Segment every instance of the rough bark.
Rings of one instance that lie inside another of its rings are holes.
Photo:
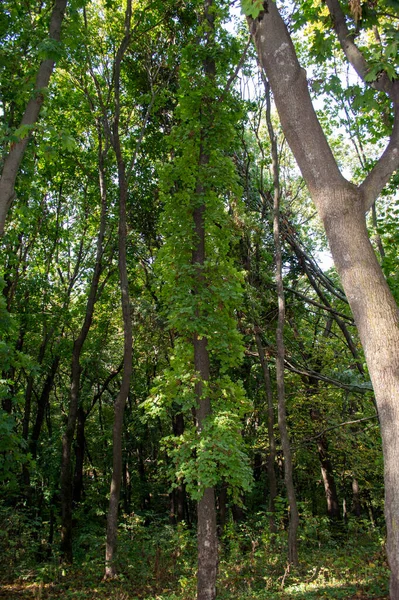
[[[29,140],[29,133],[23,139],[11,145],[9,152],[4,161],[0,182],[0,237],[4,232],[5,220],[15,194],[15,184],[19,168]],[[35,85],[34,94],[27,104],[24,114],[20,123],[20,127],[26,125],[35,125],[38,119],[41,107],[44,101],[44,90],[48,85],[56,62],[52,59],[45,59],[40,64],[37,75]],[[51,16],[49,30],[49,38],[56,42],[60,42],[61,27],[63,20],[67,3],[67,0],[56,0]]]
[[[397,525],[399,517],[399,471],[397,467],[399,451],[399,312],[385,279],[369,239],[366,226],[365,212],[373,203],[399,162],[398,133],[399,81],[390,82],[388,92],[394,104],[395,122],[390,141],[381,158],[359,188],[345,180],[338,168],[311,103],[305,72],[299,65],[290,36],[274,2],[270,2],[262,18],[250,24],[261,63],[268,76],[284,133],[303,175],[324,225],[334,261],[358,329],[374,389],[380,422],[384,456],[385,512],[387,528],[387,552],[391,571],[390,600],[399,600],[399,529]]]

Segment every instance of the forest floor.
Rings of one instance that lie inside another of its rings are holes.
[[[221,543],[217,600],[388,600],[389,571],[386,562],[382,536],[376,531],[357,530],[347,531],[334,537],[319,529],[312,538],[309,530],[300,540],[300,567],[288,568],[286,562],[286,538],[283,533],[271,539],[262,532],[244,526],[240,531],[236,530]],[[103,550],[100,539],[81,537],[81,547],[77,549],[74,567],[62,567],[55,561],[38,564],[34,562],[11,575],[10,564],[7,575],[0,555],[0,600],[193,600],[195,596],[195,537],[191,531],[173,528],[148,528],[137,529],[134,535],[121,535],[119,541],[120,577],[110,582],[102,582],[103,565],[102,560]]]

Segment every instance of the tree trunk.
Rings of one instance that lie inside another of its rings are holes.
[[[172,492],[173,496],[173,517],[176,522],[181,522],[185,520],[186,510],[186,492],[184,483],[180,483]],[[173,433],[175,436],[179,436],[183,435],[184,431],[184,417],[182,413],[179,413],[174,416],[173,421]]]
[[[327,507],[327,515],[331,520],[336,521],[340,519],[340,509],[332,466],[328,453],[328,445],[326,437],[323,436],[317,440],[317,445],[321,468],[322,477],[325,491]]]
[[[197,588],[197,600],[214,600],[216,596],[216,583],[218,559],[218,552],[215,499],[214,488],[206,488],[202,497],[197,502],[197,513],[198,523],[197,527],[198,561]],[[208,396],[203,397],[203,382],[209,381],[210,373],[209,356],[207,348],[207,339],[195,333],[193,338],[194,354],[194,366],[199,378],[195,388],[197,403],[196,418],[198,435],[200,436],[207,417],[211,414],[211,402]],[[197,245],[193,252],[193,265],[203,265],[205,261],[205,235],[204,218],[205,206],[202,205],[194,210],[194,223],[197,240]],[[198,270],[198,280],[202,279],[202,271]],[[198,195],[202,192],[199,184],[196,191]],[[200,157],[205,160],[203,153]]]
[[[7,213],[10,207],[15,194],[15,184],[19,168],[30,137],[28,132],[21,140],[12,144],[8,154],[5,159],[0,181],[0,236],[4,234],[4,229]],[[37,122],[42,104],[44,100],[44,91],[48,86],[55,63],[54,59],[45,59],[40,64],[36,79],[34,94],[28,103],[21,121],[20,126],[33,126]],[[56,0],[53,9],[50,21],[49,32],[49,38],[56,42],[60,42],[61,27],[67,3],[67,0]]]
[[[305,72],[299,65],[291,38],[274,2],[269,2],[267,11],[258,20],[250,21],[250,25],[263,67],[269,79],[283,129],[323,222],[335,264],[358,329],[374,390],[380,422],[384,458],[385,512],[387,531],[387,552],[391,571],[390,600],[399,600],[399,529],[397,525],[399,518],[399,471],[397,467],[399,454],[399,312],[369,240],[364,213],[372,204],[398,165],[399,109],[399,81],[389,82],[385,75],[372,84],[376,87],[384,86],[393,101],[395,110],[395,121],[390,142],[379,160],[359,188],[345,180],[339,170],[311,103]],[[362,62],[353,51],[353,39],[345,35],[339,38],[350,61],[355,56],[356,67],[361,75]]]
[[[269,520],[270,531],[273,533],[277,530],[274,517],[275,509],[275,500],[277,496],[277,480],[275,471],[276,445],[274,433],[274,416],[273,395],[269,368],[265,356],[259,332],[255,332],[255,338],[263,374],[268,405],[268,423],[269,453],[267,457],[267,470],[269,486],[269,504],[268,509],[271,514]]]
[[[197,591],[197,600],[214,600],[216,596],[216,584],[218,560],[218,549],[216,516],[215,493],[214,488],[205,488],[202,498],[197,502],[197,534],[198,556]],[[208,416],[211,414],[211,402],[209,396],[203,394],[204,383],[208,382],[210,377],[210,370],[209,355],[207,347],[207,338],[195,332],[193,336],[194,362],[194,368],[198,376],[198,380],[195,386],[196,404],[196,421],[198,436],[200,436]],[[203,277],[202,268],[205,263],[205,216],[206,206],[204,202],[193,209],[194,243],[192,255],[192,264],[198,267],[196,276],[198,289],[203,283]],[[205,47],[209,47],[214,30],[213,0],[204,0],[204,19],[207,28],[203,40]],[[203,66],[206,79],[214,80],[216,72],[215,59],[209,55],[204,58]],[[204,166],[209,163],[209,157],[204,148],[204,142],[208,133],[206,129],[202,128],[199,158],[199,165]],[[196,185],[195,194],[197,200],[205,195],[205,182],[199,180]],[[200,316],[197,308],[196,317]],[[194,289],[194,295],[199,291]]]
[[[62,440],[61,485],[61,542],[60,547],[62,560],[72,564],[72,481],[73,483],[71,453],[77,418],[79,402],[79,394],[81,371],[80,359],[81,353],[92,323],[95,305],[98,298],[98,290],[102,268],[103,246],[105,234],[107,205],[106,190],[104,184],[104,168],[103,161],[104,157],[100,136],[99,139],[99,182],[101,201],[101,215],[97,242],[96,259],[88,296],[84,320],[77,338],[74,342],[72,356],[71,382],[67,424]]]
[[[340,510],[333,469],[328,451],[328,442],[326,436],[323,435],[317,438],[317,447],[326,499],[327,515],[332,521],[336,521],[340,519]],[[318,388],[318,381],[313,378],[307,378],[309,386],[306,393],[309,398],[316,395]],[[322,420],[320,412],[316,409],[312,409],[310,412],[312,420],[320,424]]]
[[[52,389],[53,389],[55,377],[57,372],[60,360],[60,356],[56,355],[54,358],[50,368],[50,371],[47,376],[40,396],[38,400],[37,412],[34,425],[33,427],[29,445],[33,458],[36,459],[37,455],[37,445],[45,417],[46,410]]]
[[[107,523],[105,563],[105,570],[104,579],[114,578],[117,574],[115,562],[117,543],[118,510],[122,476],[122,440],[124,411],[129,392],[133,366],[133,338],[127,263],[127,197],[128,193],[125,164],[122,154],[119,131],[120,109],[120,72],[122,60],[130,39],[130,34],[132,2],[128,0],[125,13],[125,34],[115,58],[114,73],[115,113],[113,127],[112,143],[117,162],[119,190],[118,261],[124,334],[123,370],[121,385],[114,407],[113,442],[113,462]]]
[[[83,471],[85,451],[85,433],[86,415],[82,406],[79,405],[77,417],[77,425],[75,449],[75,468],[73,482],[73,492],[72,497],[73,503],[77,504],[82,500],[83,486]]]
[[[279,174],[278,151],[277,144],[272,125],[271,119],[269,86],[266,84],[266,93],[267,110],[266,115],[268,129],[271,145],[274,193],[273,214],[273,227],[275,251],[276,283],[278,302],[278,320],[276,332],[276,345],[277,349],[276,362],[276,372],[278,407],[278,422],[284,459],[284,474],[289,506],[288,558],[289,562],[295,566],[298,565],[297,532],[299,517],[293,478],[293,465],[286,419],[286,411],[284,369],[285,352],[284,337],[285,311],[285,299],[283,281],[283,268],[280,233],[280,191]]]
[[[359,486],[358,482],[356,478],[352,478],[352,495],[353,493],[352,499],[353,497],[352,510],[353,514],[358,518],[360,518],[361,514],[361,506],[360,499]]]

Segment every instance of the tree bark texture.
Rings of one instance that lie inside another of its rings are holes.
[[[367,232],[365,212],[373,203],[399,162],[398,134],[399,92],[399,81],[388,82],[389,94],[394,103],[395,121],[390,141],[381,158],[360,186],[356,187],[345,179],[339,170],[311,103],[305,72],[299,65],[291,38],[274,2],[269,2],[267,9],[258,20],[249,22],[261,63],[269,79],[283,130],[323,222],[335,264],[359,332],[375,394],[380,423],[384,456],[385,512],[387,528],[387,552],[391,571],[390,600],[399,600],[399,464],[399,312],[372,247]],[[349,59],[352,55],[350,48],[347,55]],[[346,45],[352,40],[344,39]]]
[[[0,237],[4,232],[4,228],[7,214],[15,195],[15,184],[19,168],[30,137],[28,133],[24,138],[19,141],[12,144],[8,154],[5,159],[0,181]],[[29,125],[34,125],[38,119],[41,107],[44,101],[44,97],[43,90],[48,87],[49,81],[54,68],[55,62],[53,59],[45,59],[40,64],[36,79],[34,94],[28,103],[21,121],[20,126]],[[49,30],[49,38],[56,42],[60,41],[61,28],[67,4],[67,0],[56,0],[51,16]]]

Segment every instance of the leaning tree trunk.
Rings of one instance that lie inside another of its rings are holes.
[[[15,184],[19,168],[29,140],[30,126],[34,126],[37,122],[42,104],[44,100],[44,91],[48,86],[55,63],[54,59],[45,59],[40,64],[36,79],[34,93],[27,105],[19,127],[27,126],[28,131],[21,140],[12,144],[8,154],[5,158],[0,181],[0,237],[4,232],[4,228],[7,214],[15,195]],[[56,42],[60,41],[61,28],[67,3],[67,0],[56,0],[53,9],[50,21],[49,32],[49,38]]]
[[[390,593],[391,600],[399,600],[399,472],[398,466],[399,455],[399,311],[371,245],[366,226],[365,214],[399,165],[399,80],[390,81],[385,72],[372,85],[387,94],[393,102],[395,120],[389,143],[379,160],[359,187],[347,181],[340,172],[313,108],[306,79],[306,72],[300,67],[291,38],[274,2],[269,2],[257,20],[250,20],[250,26],[262,65],[268,76],[283,130],[323,222],[333,258],[358,329],[374,390],[380,423],[384,458],[385,512],[387,531],[387,553],[391,570]],[[345,55],[363,80],[368,72],[368,65],[349,34],[338,0],[327,0],[333,23]]]

